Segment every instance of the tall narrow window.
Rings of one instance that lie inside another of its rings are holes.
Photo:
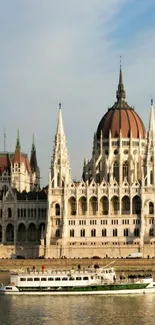
[[[150,174],[150,184],[153,185],[153,171],[151,171]]]
[[[81,229],[80,233],[81,237],[85,237],[85,229]]]
[[[126,160],[123,164],[123,180],[126,179],[127,179],[128,182],[128,163]]]
[[[115,179],[119,184],[119,167],[118,162],[114,162],[113,167],[113,179]]]
[[[8,208],[8,218],[11,218],[12,216],[12,212],[11,208]]]
[[[96,229],[91,229],[91,237],[96,237]]]
[[[117,229],[115,229],[117,228],[113,229],[113,236],[116,237],[117,237]]]
[[[102,237],[106,237],[107,235],[107,231],[104,227],[104,229],[102,229]]]
[[[149,202],[149,214],[154,214],[154,204],[151,202]]]
[[[57,203],[56,202],[55,209],[55,214],[56,216],[60,216],[60,205]]]
[[[74,229],[70,229],[70,237],[74,237]]]
[[[128,237],[128,228],[127,228],[125,229],[124,230],[124,237]]]

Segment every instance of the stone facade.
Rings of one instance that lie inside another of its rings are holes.
[[[46,224],[47,204],[47,194],[45,189],[40,190],[40,172],[37,163],[35,143],[33,138],[30,162],[27,155],[21,152],[19,137],[19,132],[18,134],[14,153],[10,153],[6,152],[0,153],[0,257],[9,257],[13,254],[22,252],[27,257],[37,257],[40,253],[40,245],[42,242],[44,236]]]
[[[122,72],[120,68],[120,74],[118,88],[116,95],[116,101],[102,119],[94,136],[92,156],[90,160],[84,159],[83,175],[80,183],[73,182],[71,178],[70,167],[65,135],[62,120],[61,106],[59,108],[58,125],[55,140],[55,144],[51,166],[51,171],[49,177],[48,200],[47,228],[46,231],[46,257],[91,257],[95,256],[104,257],[125,257],[132,252],[142,252],[144,257],[148,256],[155,257],[155,232],[154,217],[155,211],[154,207],[155,201],[155,132],[153,102],[151,100],[150,119],[148,132],[146,134],[144,124],[133,108],[129,106],[125,100],[126,96],[123,83]]]
[[[13,254],[21,253],[27,257],[35,257],[43,255],[47,258],[61,258],[66,257],[70,258],[111,257],[124,257],[133,252],[142,252],[144,257],[155,257],[155,132],[153,101],[151,103],[148,133],[146,133],[143,122],[135,111],[126,101],[126,94],[123,83],[122,72],[120,68],[118,89],[116,93],[116,101],[102,118],[94,135],[92,155],[91,160],[85,159],[83,169],[82,179],[79,183],[72,180],[71,171],[63,123],[61,105],[59,106],[58,121],[49,177],[48,186],[40,191],[40,173],[37,161],[35,144],[33,139],[30,161],[27,155],[22,153],[18,134],[14,153],[0,153],[0,257],[9,257]]]

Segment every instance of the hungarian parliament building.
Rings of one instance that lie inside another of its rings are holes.
[[[0,153],[0,258],[9,258],[16,253],[29,258],[43,257],[48,258],[124,258],[132,253],[141,252],[142,256],[149,258],[155,257],[155,133],[155,126],[153,100],[151,102],[148,131],[146,132],[143,122],[133,107],[128,105],[123,80],[121,66],[115,103],[107,111],[101,119],[94,135],[92,153],[92,158],[84,160],[83,172],[80,182],[73,182],[63,123],[61,104],[59,106],[57,127],[49,176],[48,185],[40,190],[40,172],[37,161],[36,148],[33,139],[30,159],[21,150],[19,134],[17,134],[16,146],[14,153],[4,152]]]

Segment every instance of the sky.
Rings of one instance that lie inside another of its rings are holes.
[[[122,58],[123,79],[126,91],[128,104],[134,107],[148,128],[151,97],[155,99],[155,0],[149,0],[32,0],[0,0],[0,135],[0,151],[4,151],[4,129],[6,133],[6,149],[10,152],[14,151],[17,133],[19,128],[22,152],[30,154],[33,134],[34,132],[38,163],[41,173],[41,183],[44,187],[48,182],[48,177],[57,123],[59,102],[62,102],[62,109],[64,125],[73,179],[80,180],[81,178],[84,158],[91,158],[92,152],[93,136],[102,117],[115,101],[119,74],[120,54]]]

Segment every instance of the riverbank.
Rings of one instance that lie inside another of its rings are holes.
[[[21,269],[25,270],[28,268],[33,268],[34,265],[36,269],[41,269],[42,265],[44,265],[46,269],[50,269],[54,268],[59,269],[74,268],[76,269],[79,265],[82,267],[86,267],[91,266],[95,264],[99,264],[100,267],[105,266],[111,263],[113,263],[114,266],[116,270],[120,272],[125,271],[149,271],[154,272],[155,270],[155,259],[24,259],[19,260],[17,259],[1,259],[0,262],[0,272],[6,271],[10,272],[11,271],[15,271]]]

